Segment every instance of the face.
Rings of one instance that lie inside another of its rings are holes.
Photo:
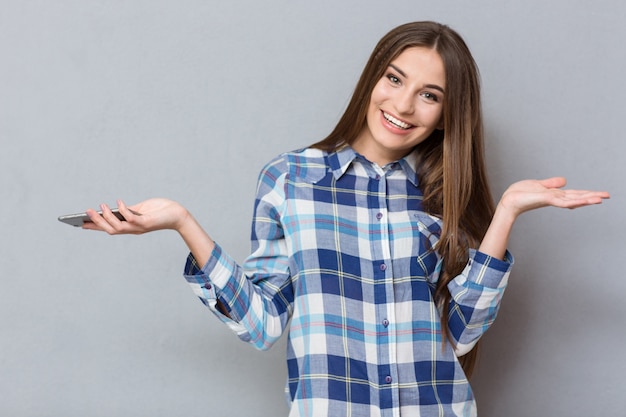
[[[374,87],[368,108],[365,127],[352,145],[355,150],[371,161],[383,166],[404,157],[418,144],[429,137],[432,132],[443,127],[442,107],[445,90],[445,69],[440,55],[433,49],[422,47],[412,47],[405,50],[390,63],[383,76]]]

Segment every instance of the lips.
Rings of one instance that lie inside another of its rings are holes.
[[[394,126],[400,129],[407,130],[413,127],[415,127],[414,126],[403,121],[399,119],[398,119],[390,114],[383,111],[382,114],[386,121],[387,121]]]

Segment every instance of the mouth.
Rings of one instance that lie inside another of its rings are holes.
[[[414,127],[414,125],[409,124],[383,111],[382,113],[384,118],[391,124],[396,127],[400,129],[406,130],[410,129]]]

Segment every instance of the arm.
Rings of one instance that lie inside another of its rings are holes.
[[[506,190],[498,204],[491,223],[480,246],[479,251],[502,260],[506,250],[513,225],[518,216],[525,212],[535,209],[549,206],[573,209],[589,205],[598,204],[611,196],[606,192],[598,191],[561,189],[566,185],[566,180],[560,176],[543,180],[528,180],[515,183]]]
[[[182,206],[174,201],[163,199],[150,199],[131,207],[127,207],[123,201],[118,200],[117,204],[120,212],[127,221],[119,221],[111,212],[110,208],[106,204],[101,204],[102,216],[98,215],[93,209],[86,210],[92,222],[83,224],[84,229],[105,231],[111,235],[122,234],[141,234],[158,230],[171,229],[177,231],[189,248],[196,261],[202,265],[206,263],[215,247],[215,243],[191,214]],[[215,307],[224,315],[228,316],[227,310],[218,300]]]
[[[289,253],[281,221],[281,214],[285,200],[284,191],[285,167],[280,159],[276,166],[271,164],[263,170],[258,184],[257,197],[255,203],[251,241],[252,245],[252,253],[241,266],[229,257],[216,245],[212,255],[206,265],[202,265],[191,259],[192,268],[186,268],[185,276],[203,302],[215,313],[215,309],[211,308],[215,300],[219,300],[228,312],[229,319],[225,319],[223,315],[217,314],[240,338],[261,350],[269,349],[279,338],[286,328],[293,308],[293,294],[289,261]]]
[[[580,190],[567,190],[561,189],[565,184],[565,178],[556,177],[544,180],[528,180],[515,183],[506,190],[498,204],[491,223],[478,250],[470,250],[470,260],[462,273],[448,284],[452,298],[449,310],[449,327],[455,343],[456,352],[459,357],[468,352],[495,320],[508,279],[513,260],[506,250],[513,225],[519,215],[530,210],[549,206],[573,209],[602,202],[610,194],[603,192]]]
[[[190,249],[191,255],[185,271],[185,276],[195,292],[205,304],[242,339],[261,349],[267,349],[278,339],[284,330],[290,314],[292,297],[287,252],[279,216],[276,207],[284,201],[281,165],[280,161],[264,169],[259,182],[253,226],[253,253],[242,268],[221,250],[187,210],[178,203],[164,199],[151,199],[130,207],[118,200],[118,208],[127,221],[121,221],[114,216],[106,205],[100,206],[104,215],[100,216],[93,210],[87,210],[93,222],[83,225],[86,229],[101,230],[111,234],[138,234],[167,229],[177,231]]]

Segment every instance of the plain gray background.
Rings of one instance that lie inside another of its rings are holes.
[[[487,335],[474,385],[482,417],[620,415],[626,412],[624,304],[624,160],[626,3],[619,0],[595,1],[491,0],[461,1],[183,1],[0,0],[0,185],[2,238],[0,242],[0,416],[286,416],[284,396],[284,340],[268,352],[258,352],[241,342],[206,311],[181,277],[187,250],[175,232],[119,237],[73,229],[56,221],[57,216],[124,199],[130,204],[155,195],[180,200],[237,260],[246,257],[255,184],[259,168],[277,153],[314,143],[330,131],[345,106],[367,57],[377,40],[392,27],[408,21],[433,19],[449,24],[465,37],[481,69],[490,176],[496,198],[514,180],[564,175],[575,188],[607,189],[614,197],[604,205],[574,211],[546,209],[522,216],[510,245],[517,262],[497,322]]]

